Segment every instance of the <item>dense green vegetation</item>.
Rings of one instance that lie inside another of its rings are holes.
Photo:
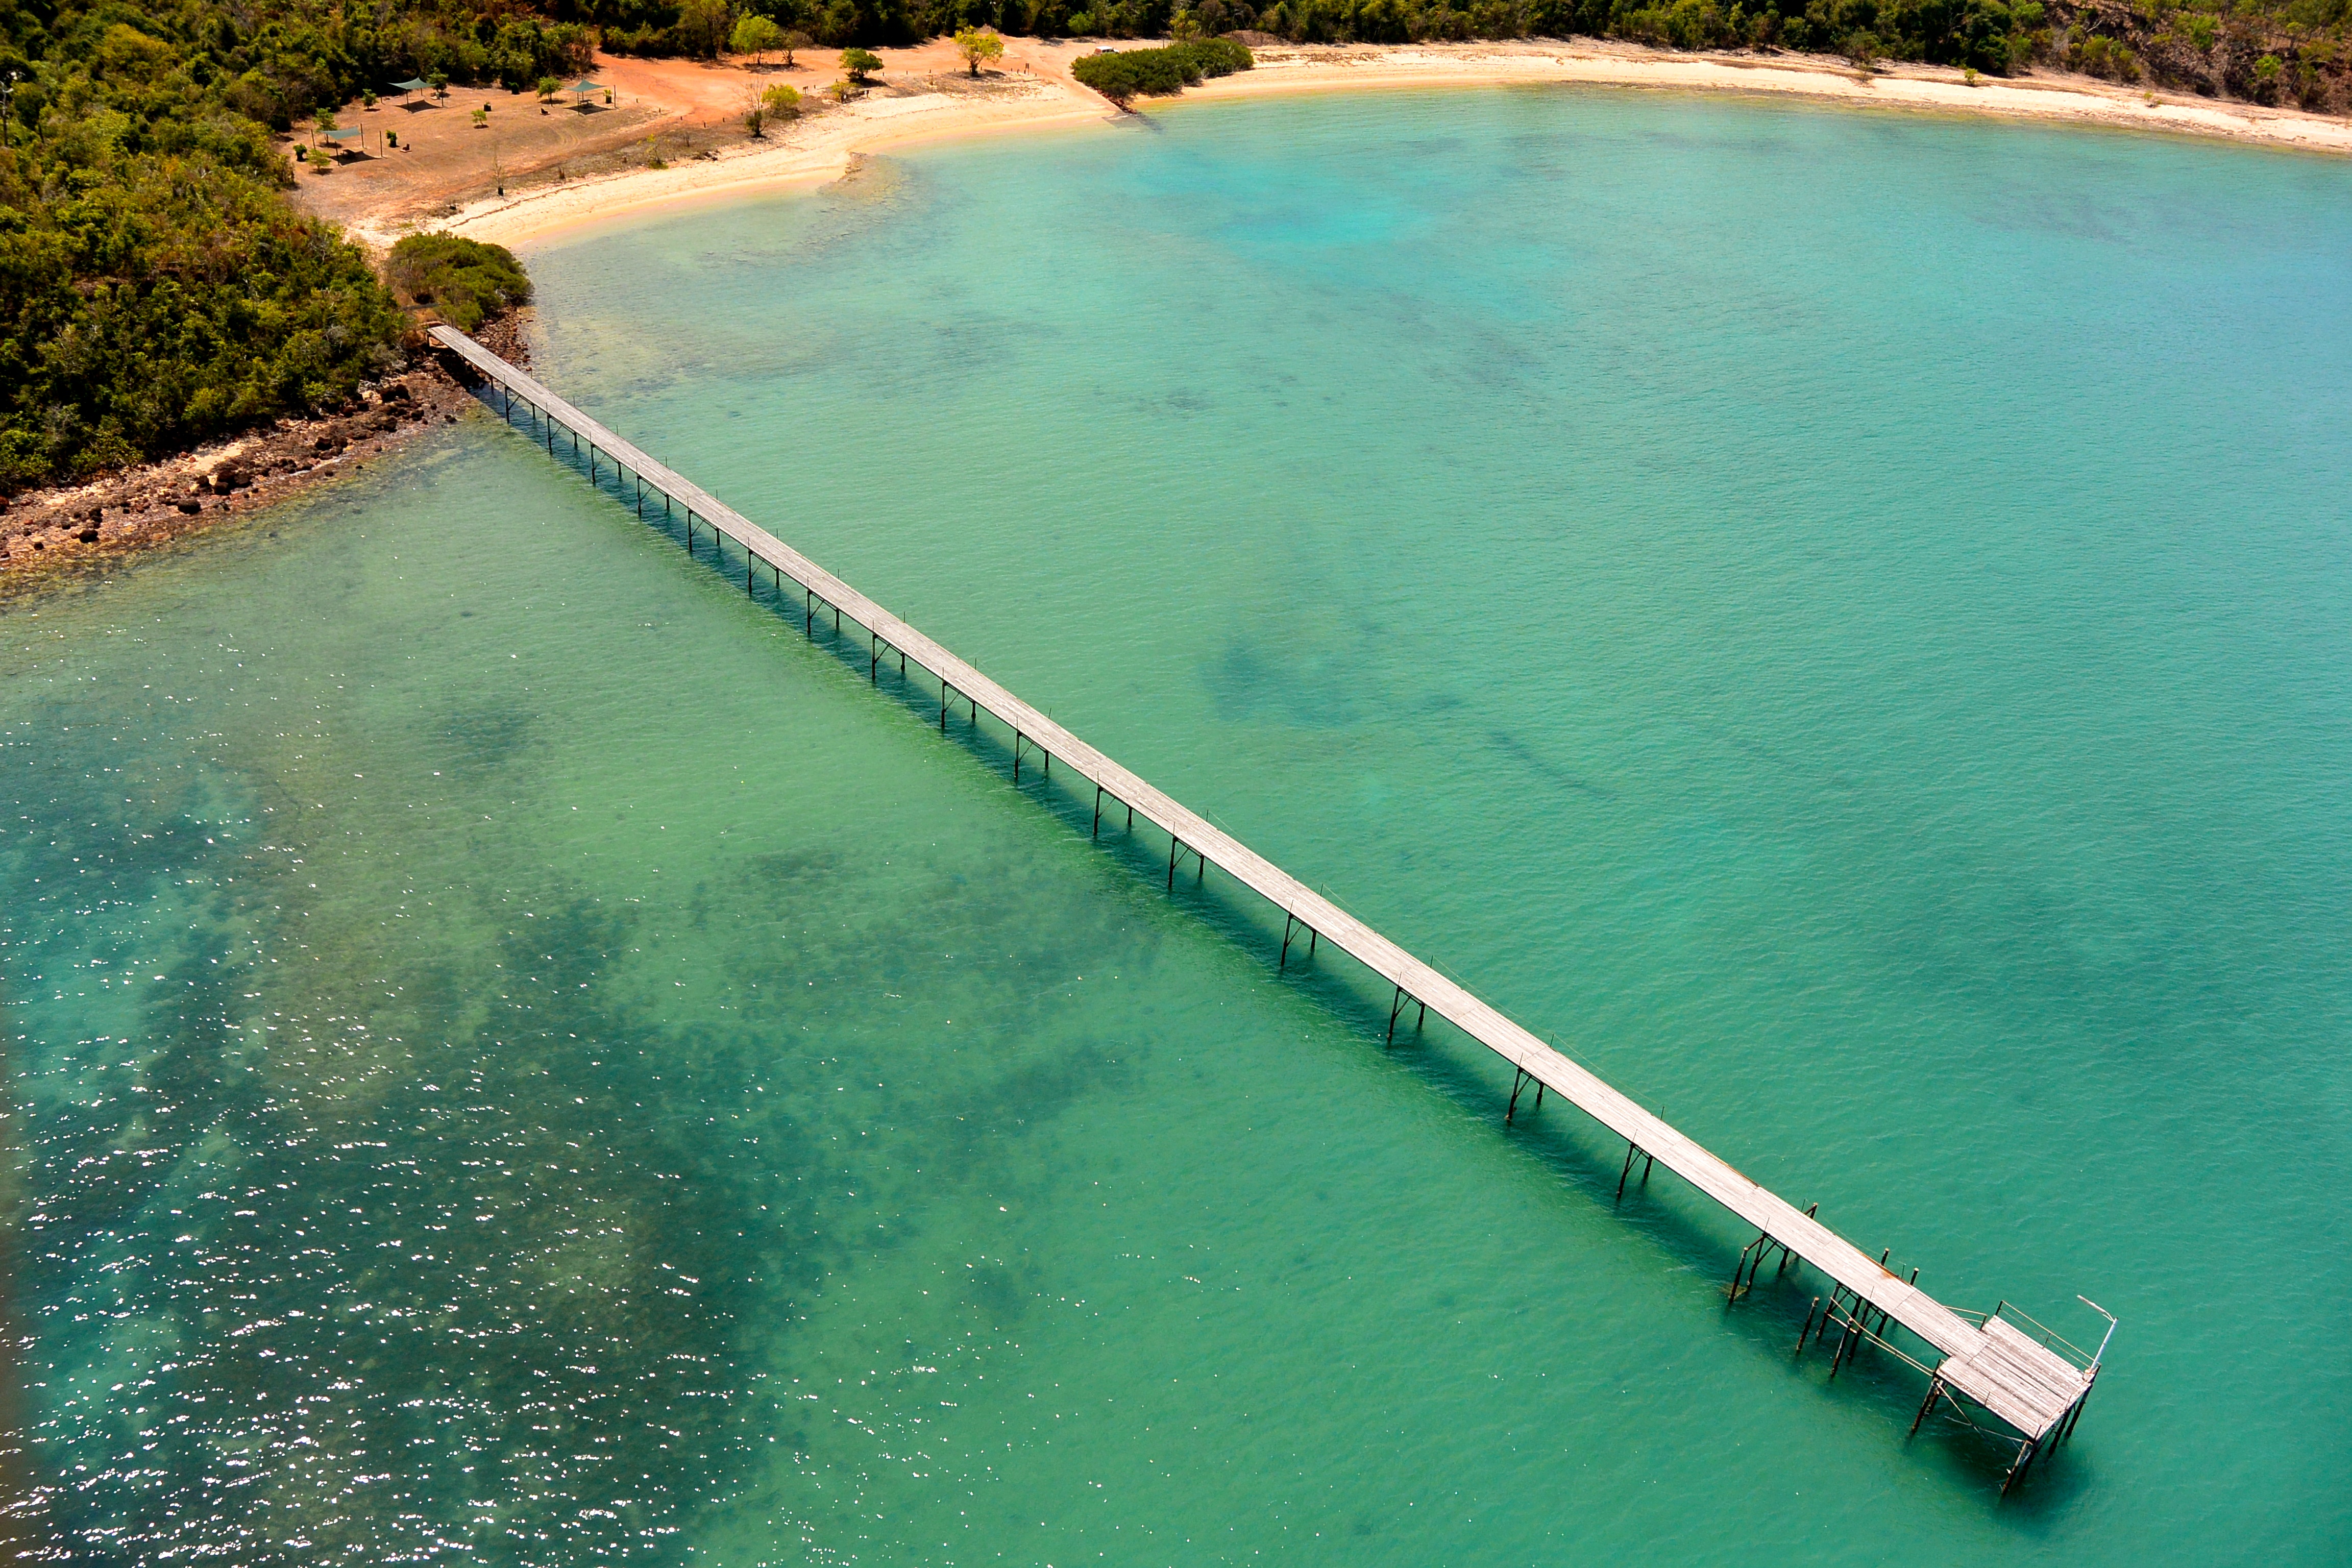
[[[1915,60],[2005,74],[2033,63],[2226,96],[2337,112],[2352,111],[2352,0],[740,0],[740,6],[828,46],[903,44],[972,27],[1022,35],[1140,37],[1255,31],[1296,42],[1394,42],[1525,37],[1604,36],[1667,47],[1780,49],[1842,53],[1859,61]],[[714,53],[726,32],[727,0],[568,0],[583,18],[601,24],[606,47],[656,53]]]
[[[528,88],[584,68],[598,40],[613,50],[712,56],[738,35],[761,47],[866,47],[961,31],[1188,38],[1242,31],[1310,43],[1601,34],[1666,47],[1842,51],[1863,65],[1883,58],[1928,61],[2004,74],[2032,61],[2259,101],[2352,111],[2352,0],[378,0],[359,8],[326,0],[0,0],[0,79],[14,73],[0,171],[0,491],[183,447],[261,418],[338,404],[394,357],[403,321],[360,253],[286,203],[289,174],[267,132],[407,77]],[[1247,62],[1238,45],[1188,43],[1088,59],[1080,75],[1117,98],[1164,91]],[[515,292],[474,259],[433,291],[461,313]]]
[[[441,319],[463,331],[473,332],[485,320],[530,301],[530,281],[511,252],[504,247],[446,234],[415,234],[396,241],[386,260],[386,279],[406,302],[432,309]]]
[[[1073,74],[1083,83],[1120,104],[1137,96],[1173,94],[1206,78],[1227,75],[1251,67],[1251,55],[1244,46],[1226,39],[1211,39],[1160,47],[1093,55],[1073,62]]]
[[[0,78],[16,74],[0,153],[0,492],[98,471],[182,448],[264,419],[341,405],[364,379],[396,363],[404,321],[361,252],[286,201],[291,174],[268,131],[388,81],[427,72],[524,80],[585,63],[590,37],[582,26],[389,5],[352,16],[339,7],[225,5],[207,0],[159,0],[145,8],[0,0]]]
[[[341,401],[390,355],[402,323],[361,255],[323,226],[296,215],[278,193],[289,178],[262,126],[238,107],[243,68],[215,47],[231,41],[219,18],[194,7],[142,29],[113,12],[0,10],[0,71],[18,74],[0,155],[0,489],[93,471],[185,445],[268,415]]]

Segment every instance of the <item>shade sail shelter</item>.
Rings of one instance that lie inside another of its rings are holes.
[[[571,85],[569,89],[576,95],[584,96],[606,90],[605,85],[583,78]]]
[[[412,79],[393,84],[393,89],[404,94],[428,91],[431,84],[420,79]]]

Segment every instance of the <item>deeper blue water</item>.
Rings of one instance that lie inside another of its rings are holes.
[[[484,413],[394,462],[169,554],[0,610],[0,925],[23,1474],[15,1516],[97,1562],[1171,1563],[2337,1563],[2352,1553],[2352,1374],[2339,1348],[2352,1179],[2352,169],[2226,146],[1662,95],[1534,89],[1179,107],[1118,126],[914,153],[826,190],[589,232],[538,253],[540,371],[579,402],[1593,1067],[1957,1306],[2012,1301],[2076,1338],[2123,1320],[2076,1439],[2003,1502],[1999,1447],[1947,1421],[1904,1440],[1921,1380],[1882,1355],[1839,1375],[1790,1352],[1821,1279],[1798,1268],[1726,1306],[1740,1232],[1664,1174],[1612,1200],[1622,1151],[1557,1102],[1502,1125],[1509,1074],[1435,1026],[1383,1048],[1386,996],[1329,957],[1276,976],[1277,926],[1213,875],[1163,890],[1163,841],[1088,840],[1088,805],[935,709],[929,691],[803,625]]]

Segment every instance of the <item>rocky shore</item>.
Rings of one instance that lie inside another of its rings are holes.
[[[473,398],[430,352],[418,350],[403,371],[371,386],[349,407],[310,418],[285,421],[188,453],[77,485],[21,493],[6,500],[0,512],[0,592],[8,592],[186,536],[365,465],[432,426],[453,423]],[[529,363],[520,318],[512,316],[486,325],[475,335],[516,363]]]

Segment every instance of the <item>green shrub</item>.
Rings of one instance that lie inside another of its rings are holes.
[[[736,22],[730,37],[730,46],[734,53],[753,55],[756,63],[762,63],[766,51],[782,48],[785,33],[772,18],[753,13],[743,16]]]
[[[1138,96],[1171,95],[1203,79],[1250,68],[1254,61],[1246,47],[1229,39],[1212,39],[1153,48],[1083,57],[1073,64],[1073,75],[1083,84],[1122,105]]]
[[[531,283],[512,253],[503,247],[445,234],[420,234],[405,237],[394,246],[387,262],[386,276],[396,291],[417,305],[431,307],[448,323],[467,333],[508,310],[530,301]]]

